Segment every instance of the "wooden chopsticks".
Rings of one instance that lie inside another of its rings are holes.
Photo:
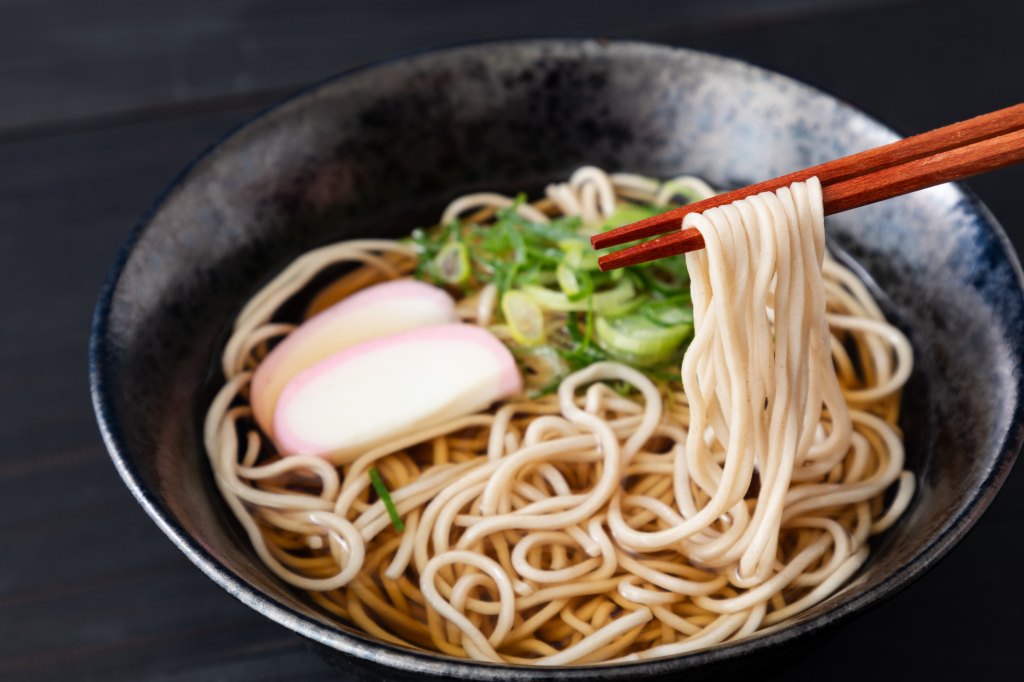
[[[817,176],[822,184],[825,215],[829,215],[947,182],[964,178],[1024,161],[1024,103],[965,121],[709,198],[591,237],[591,243],[596,250],[668,232],[666,236],[601,256],[599,262],[601,270],[610,270],[704,248],[703,238],[696,229],[678,230],[685,215],[706,210]]]

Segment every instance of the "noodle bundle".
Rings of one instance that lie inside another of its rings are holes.
[[[553,394],[517,397],[356,454],[279,456],[271,439],[256,427],[248,400],[252,372],[275,342],[292,331],[295,321],[276,320],[277,310],[329,266],[347,262],[359,265],[329,289],[335,300],[373,283],[411,275],[421,257],[409,244],[379,240],[346,241],[305,254],[256,295],[240,314],[223,356],[225,382],[205,417],[205,443],[218,488],[265,566],[327,613],[383,642],[458,657],[509,664],[576,665],[682,654],[742,638],[801,612],[836,593],[868,558],[870,537],[887,529],[910,503],[915,481],[905,466],[898,419],[900,393],[914,362],[908,340],[886,320],[862,283],[825,250],[821,189],[816,178],[686,218],[683,226],[699,228],[707,249],[686,255],[695,334],[682,359],[681,376],[666,381],[621,362],[601,360],[561,377]],[[486,223],[500,207],[541,225],[556,216],[578,216],[584,226],[600,224],[631,200],[663,205],[675,197],[696,198],[712,191],[695,177],[666,182],[584,168],[533,205],[492,194],[469,195],[452,202],[441,222],[446,225],[468,211]],[[484,287],[458,302],[462,319],[502,333],[497,291]],[[372,491],[370,469],[378,471],[391,495],[387,504]],[[389,503],[405,523],[399,532],[389,516]]]

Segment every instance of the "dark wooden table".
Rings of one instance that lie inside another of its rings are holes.
[[[249,0],[181,0],[158,4],[129,0],[8,0],[0,2],[0,290],[3,302],[0,348],[0,680],[202,680],[337,679],[297,638],[233,600],[193,567],[138,508],[108,463],[88,402],[85,360],[89,319],[99,286],[121,240],[145,207],[182,165],[227,128],[294,89],[348,66],[420,48],[486,37],[596,35],[640,38],[705,49],[740,57],[811,82],[861,106],[902,131],[920,131],[1024,100],[1024,4],[1015,0],[777,0],[592,1],[581,8],[553,0],[520,0],[515,3],[396,0],[333,2]],[[985,517],[948,559],[897,598],[836,632],[773,679],[964,679],[1024,679],[1024,593],[1018,587],[1024,567],[1024,471],[1018,469]],[[1002,221],[1019,251],[1024,247],[1024,167],[969,182]]]

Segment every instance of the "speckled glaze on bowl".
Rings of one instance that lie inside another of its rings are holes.
[[[996,494],[1022,443],[1021,404],[1024,310],[1021,269],[1002,230],[986,209],[960,187],[948,185],[837,216],[828,222],[829,239],[850,253],[886,293],[895,318],[909,332],[917,350],[917,366],[904,402],[907,458],[921,487],[905,518],[875,544],[870,561],[846,589],[791,621],[738,643],[680,657],[630,664],[549,670],[480,664],[407,651],[371,640],[324,617],[264,570],[216,494],[200,445],[201,418],[210,397],[216,358],[234,313],[259,284],[305,249],[330,241],[361,236],[393,236],[434,221],[447,200],[470,189],[533,190],[585,163],[661,176],[693,171],[720,187],[743,185],[891,141],[895,134],[850,106],[788,78],[723,57],[647,44],[594,41],[518,41],[482,44],[427,53],[342,74],[282,103],[232,133],[189,166],[149,210],[123,247],[97,304],[90,348],[91,391],[101,431],[118,471],[147,513],[193,562],[240,601],[321,645],[345,671],[370,679],[633,679],[710,672],[778,650],[893,594],[927,569],[961,539]]]

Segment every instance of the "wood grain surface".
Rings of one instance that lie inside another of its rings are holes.
[[[185,163],[227,129],[292,90],[351,65],[435,45],[495,36],[604,35],[649,39],[734,55],[813,83],[867,110],[900,130],[922,131],[1022,100],[1024,4],[1013,0],[844,0],[591,2],[585,5],[548,1],[490,2],[189,0],[161,4],[126,0],[5,0],[0,3],[0,294],[4,304],[0,342],[0,680],[330,680],[339,679],[303,642],[226,595],[178,552],[134,502],[108,461],[87,400],[86,347],[93,302],[118,246],[145,207]],[[1013,586],[1024,570],[1024,472],[1019,468],[975,530],[937,568],[892,601],[841,628],[780,672],[758,677],[767,680],[829,680],[898,679],[1024,679],[1024,595]],[[1024,248],[1024,171],[1018,167],[968,182],[1003,222],[1018,250]]]

